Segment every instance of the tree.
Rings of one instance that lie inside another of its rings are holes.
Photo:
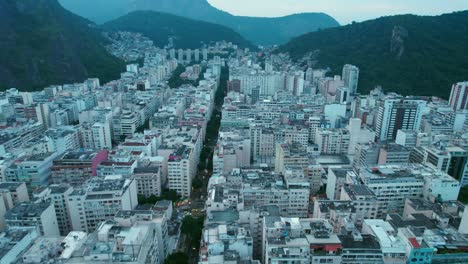
[[[141,204],[148,204],[153,205],[157,202],[163,200],[169,200],[173,202],[177,202],[181,197],[176,191],[172,190],[164,190],[161,195],[162,196],[157,196],[153,195],[148,197],[146,197],[143,195],[138,195],[138,203]]]
[[[171,77],[168,81],[168,83],[169,87],[173,89],[178,88],[183,85],[186,84],[190,84],[194,86],[198,86],[199,80],[194,81],[186,79],[182,79],[180,76],[181,74],[185,72],[185,67],[182,65],[180,63],[174,71]]]
[[[180,252],[176,252],[178,253],[174,253],[168,256],[164,262],[164,264],[188,264],[189,260],[189,258],[187,254]]]
[[[144,124],[138,127],[135,132],[138,133],[142,133],[146,130],[149,130],[150,128],[150,123],[149,119],[147,120],[146,120]]]
[[[465,185],[467,186],[462,187],[459,194],[458,199],[458,200],[464,204],[468,204],[468,185]]]
[[[185,217],[182,223],[181,232],[188,237],[192,248],[196,248],[195,249],[197,252],[200,246],[200,239],[201,239],[204,222],[204,217],[201,217],[195,218],[189,215]]]
[[[192,187],[195,189],[201,189],[203,187],[203,183],[201,179],[197,178],[195,178],[192,183]]]

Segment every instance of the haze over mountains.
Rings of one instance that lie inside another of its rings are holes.
[[[292,38],[303,34],[309,32],[331,27],[339,26],[338,22],[328,15],[321,13],[309,13],[297,14],[276,18],[267,18],[235,16],[223,11],[219,10],[212,6],[205,0],[115,0],[111,1],[105,0],[59,0],[64,7],[74,12],[99,24],[115,19],[130,12],[138,10],[149,10],[169,13],[181,16],[223,25],[235,30],[248,40],[256,44],[268,45],[281,44],[286,42]]]
[[[60,84],[81,81],[89,77],[99,77],[103,81],[108,81],[119,77],[120,72],[126,68],[124,62],[108,53],[103,45],[105,41],[99,30],[92,26],[92,23],[66,10],[55,0],[24,0],[18,1],[0,0],[0,36],[0,89],[14,87],[24,90],[31,90],[53,84]]]
[[[196,49],[202,47],[203,44],[207,44],[213,41],[226,41],[234,43],[242,47],[254,47],[250,42],[246,40],[239,34],[233,30],[227,27],[207,22],[190,19],[166,13],[151,11],[135,11],[117,19],[106,23],[101,26],[106,30],[114,31],[125,31],[141,33],[152,40],[156,46],[163,47],[168,44],[168,39],[171,38],[173,43],[176,48],[189,49]]]
[[[340,74],[342,66],[348,63],[360,67],[360,93],[366,93],[377,85],[382,85],[385,90],[403,94],[424,95],[433,95],[448,98],[452,84],[466,78],[468,66],[468,10],[439,16],[426,16],[404,15],[385,17],[341,27],[333,28],[307,34],[297,38],[280,48],[284,52],[289,52],[294,59],[299,59],[309,52],[313,52],[313,60],[317,61],[316,67],[330,67],[333,73]]]

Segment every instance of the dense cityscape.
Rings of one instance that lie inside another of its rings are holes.
[[[304,13],[272,18],[237,16],[216,8],[204,0],[110,1],[104,0],[0,0],[0,181],[0,264],[322,264],[457,264],[468,263],[468,81],[467,70],[468,10],[437,16],[400,15],[343,25],[325,13]],[[286,8],[273,0],[270,7]]]
[[[468,82],[453,84],[449,102],[435,97],[403,96],[376,88],[368,94],[358,94],[359,68],[344,64],[342,75],[327,77],[327,70],[300,66],[284,54],[266,49],[260,52],[239,48],[233,43],[220,42],[192,50],[156,48],[152,41],[140,34],[119,32],[109,35],[109,52],[129,62],[120,79],[103,84],[96,78],[80,83],[49,86],[38,92],[21,92],[13,88],[1,94],[1,159],[0,243],[2,263],[177,263],[179,257],[190,263],[439,263],[468,261],[465,251],[468,245],[468,211],[458,197],[462,187],[468,185],[467,136]]]

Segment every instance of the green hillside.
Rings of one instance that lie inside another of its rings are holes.
[[[267,18],[265,17],[256,17],[236,16],[224,11],[218,9],[211,5],[209,1],[205,0],[94,0],[60,0],[61,4],[66,8],[97,23],[103,23],[117,18],[133,11],[156,11],[221,25],[228,27],[239,33],[246,39],[253,43],[260,45],[275,45],[284,44],[292,38],[322,28],[326,28],[339,26],[339,24],[335,19],[328,15],[323,13],[306,13],[294,14],[282,17]]]
[[[377,85],[382,85],[386,91],[392,91],[404,94],[425,95],[435,95],[445,98],[449,96],[451,86],[454,82],[468,80],[468,11],[454,13],[431,17],[427,16],[403,15],[386,17],[336,28],[328,29],[304,35],[293,40],[279,49],[283,52],[289,52],[294,59],[299,59],[312,51],[312,61],[317,61],[317,66],[330,68],[334,74],[340,74],[342,66],[347,63],[356,65],[361,69],[360,84],[360,92],[365,93]]]
[[[103,45],[104,39],[92,23],[67,11],[55,0],[0,0],[0,53],[0,89],[14,87],[28,91],[38,89],[48,85],[75,82],[81,82],[89,77],[98,77],[104,82],[119,77],[120,72],[125,69],[122,61],[107,53]]]
[[[220,41],[225,40],[244,47],[252,47],[254,46],[237,33],[231,29],[220,25],[210,23],[186,18],[169,14],[151,11],[135,11],[101,26],[107,30],[114,30],[136,32],[141,33],[152,40],[156,46],[162,47],[168,44],[169,37],[172,37],[175,47],[184,49],[189,48],[200,48],[204,42],[207,44],[214,41]]]

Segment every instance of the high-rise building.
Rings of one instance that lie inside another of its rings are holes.
[[[307,156],[306,149],[298,143],[294,142],[289,144],[287,143],[280,144],[276,144],[275,165],[275,172],[284,174],[286,169],[293,167],[295,168],[297,167],[302,169],[306,168],[309,164],[309,157]]]
[[[389,144],[382,146],[380,149],[378,164],[382,165],[389,164],[405,164],[409,162],[410,153],[410,149],[395,143],[389,143]]]
[[[422,100],[402,99],[388,99],[380,102],[378,109],[378,113],[376,125],[376,137],[381,140],[395,140],[398,130],[402,129],[407,130],[418,130],[422,119],[423,111],[427,102]]]
[[[319,219],[282,218],[275,216],[266,216],[263,221],[262,232],[263,236],[262,243],[262,263],[270,264],[277,263],[341,263],[341,257],[339,251],[342,247],[341,242],[337,235],[333,233],[333,228],[327,220]],[[321,254],[326,251],[329,254]]]
[[[97,176],[97,166],[103,161],[108,160],[108,152],[104,150],[99,152],[68,152],[54,160],[51,169],[51,182],[55,184],[61,184],[66,183],[75,186],[83,184],[87,180],[93,176]]]
[[[252,88],[251,99],[251,103],[254,104],[259,101],[260,95],[260,86],[256,86]]]
[[[72,230],[69,208],[68,203],[68,197],[73,191],[73,187],[67,184],[59,184],[61,185],[52,184],[46,188],[39,194],[37,198],[43,199],[44,201],[51,202],[55,209],[56,217],[60,235],[65,236]]]
[[[132,219],[126,219],[119,218],[115,220],[109,219],[99,224],[94,233],[87,234],[83,232],[72,231],[61,243],[64,249],[59,255],[60,263],[81,263],[85,264],[114,263],[149,263],[160,264],[164,262],[162,248],[156,235],[158,231],[155,223],[147,220],[150,215],[150,213],[139,215],[131,214],[134,213],[125,211],[120,214],[127,215]],[[47,256],[45,253],[38,262],[24,262],[27,263],[47,263],[56,262],[53,260],[47,261]],[[49,247],[41,245],[40,250],[47,250]],[[137,216],[144,220],[142,221],[136,221]],[[26,255],[22,258],[26,259]]]
[[[273,129],[257,125],[251,125],[250,128],[251,155],[250,155],[253,162],[266,163],[274,163],[273,159],[275,151],[274,140],[274,133]]]
[[[384,217],[387,213],[402,213],[404,208],[404,201],[408,198],[417,198],[422,196],[428,200],[435,201],[433,200],[447,201],[456,200],[460,190],[460,183],[452,177],[436,168],[422,164],[400,164],[396,165],[384,165],[361,167],[358,174],[359,179],[375,194],[378,201],[378,218]]]
[[[339,87],[336,92],[335,99],[336,103],[343,104],[345,104],[351,101],[351,99],[349,93],[349,88],[344,86],[343,87]]]
[[[191,49],[187,49],[185,52],[186,57],[186,61],[189,63],[191,62],[192,58],[192,51]]]
[[[60,154],[58,153],[44,153],[42,154],[37,154],[29,156],[22,157],[18,159],[11,165],[6,169],[5,173],[7,181],[16,182],[25,182],[29,187],[33,187],[46,186],[50,183],[51,168],[53,160]]]
[[[200,60],[200,51],[199,49],[195,49],[194,52],[194,58],[196,62],[199,62]]]
[[[174,49],[170,49],[169,52],[169,56],[171,60],[176,59],[176,50]]]
[[[351,155],[355,153],[357,144],[363,144],[367,143],[372,142],[375,140],[375,132],[368,128],[362,126],[362,120],[358,118],[351,118],[347,127],[348,131],[349,131],[350,137],[348,153],[349,154]]]
[[[268,73],[273,72],[273,66],[271,62],[270,61],[266,61],[265,64],[265,71]]]
[[[350,139],[350,135],[348,129],[318,129],[316,133],[315,141],[321,154],[331,154],[333,155],[338,154],[346,154],[348,151]]]
[[[205,48],[202,50],[203,60],[206,61],[208,60],[208,49]]]
[[[113,137],[115,141],[119,141],[125,137],[132,137],[136,131],[136,129],[140,126],[142,121],[140,115],[135,112],[126,111],[118,115],[114,116],[112,121],[113,133]]]
[[[67,151],[77,150],[80,146],[80,140],[79,131],[75,127],[69,126],[60,126],[62,127],[49,129],[45,133],[45,137],[49,145],[49,151],[52,152],[63,153]]]
[[[1,183],[0,184],[0,193],[2,193],[3,198],[10,206],[11,207],[15,206],[20,203],[23,202],[29,201],[29,196],[27,188],[25,183],[23,182],[3,182]],[[11,200],[3,195],[7,192],[9,192],[11,196]],[[12,208],[8,208],[6,209],[10,209]]]
[[[447,172],[449,175],[455,178],[460,181],[461,185],[464,186],[468,185],[468,150],[464,149],[457,146],[447,147],[446,149],[450,155],[450,159]]]
[[[316,133],[319,128],[330,128],[330,126],[329,121],[328,121],[322,116],[312,116],[310,117],[309,118],[309,125],[308,129],[309,131],[309,142],[312,143],[316,143]]]
[[[24,227],[37,227],[41,235],[45,236],[56,237],[60,236],[55,209],[53,204],[50,202],[24,202],[19,204],[7,212],[5,216],[6,223],[8,227],[12,229]]]
[[[76,188],[68,197],[68,202],[70,210],[70,217],[73,230],[78,231],[92,232],[104,221],[115,216],[116,213],[121,210],[132,210],[138,205],[137,196],[137,191],[136,182],[132,179],[125,179],[121,176],[108,176],[104,178],[100,177],[94,177],[85,184],[83,188]]]
[[[379,152],[380,148],[377,144],[372,143],[369,143],[365,144],[357,144],[355,148],[355,153],[352,165],[353,165],[354,170],[358,171],[360,167],[365,166],[374,165],[378,163]]]
[[[273,95],[279,90],[283,89],[285,82],[284,78],[284,74],[277,73],[273,72],[269,73],[263,72],[259,72],[242,69],[241,70],[237,69],[230,72],[229,80],[240,80],[240,91],[248,95],[251,95],[254,88],[258,86],[260,87],[260,95]],[[289,89],[292,93],[295,89],[296,92],[302,93],[304,84],[303,76],[303,72],[297,72],[298,75],[292,74],[287,76],[290,77],[290,82],[287,81]]]
[[[161,173],[161,166],[156,162],[150,162],[148,159],[144,162],[139,162],[138,166],[134,170],[133,177],[137,184],[138,194],[146,197],[155,196],[160,196],[162,191],[161,184],[162,186]]]
[[[43,124],[44,128],[47,129],[50,127],[50,114],[49,105],[47,104],[41,103],[36,106],[35,111],[37,116],[37,120],[42,124]]]
[[[235,80],[228,81],[227,87],[227,91],[229,92],[233,91],[234,92],[240,92],[241,88],[241,84],[240,80],[234,79]]]
[[[453,85],[452,88],[450,97],[449,102],[450,106],[455,110],[468,110],[468,81],[466,82],[460,82]]]
[[[311,195],[315,195],[320,189],[322,185],[322,175],[324,174],[324,170],[322,166],[317,164],[318,165],[309,165],[305,168],[304,169],[304,177],[309,180],[310,186],[310,193]]]
[[[184,50],[182,49],[178,49],[178,58],[177,56],[178,63],[183,63],[184,61]]]
[[[344,82],[345,86],[349,88],[349,92],[353,95],[357,93],[358,88],[359,74],[359,68],[353,65],[346,64],[343,68],[342,75],[342,79]]]
[[[106,149],[112,149],[112,136],[110,127],[110,123],[108,121],[105,123],[93,123],[95,124],[86,123],[82,124],[80,128],[81,141],[84,148],[91,149],[99,150]]]
[[[184,145],[179,147],[176,151],[169,156],[168,163],[168,187],[170,190],[174,190],[179,194],[185,197],[190,197],[192,186],[192,180],[195,176],[196,170],[195,154],[193,149]]]
[[[409,130],[399,130],[398,129],[396,138],[395,143],[401,145],[405,147],[410,147],[408,148],[416,147],[417,136],[417,132]]]

